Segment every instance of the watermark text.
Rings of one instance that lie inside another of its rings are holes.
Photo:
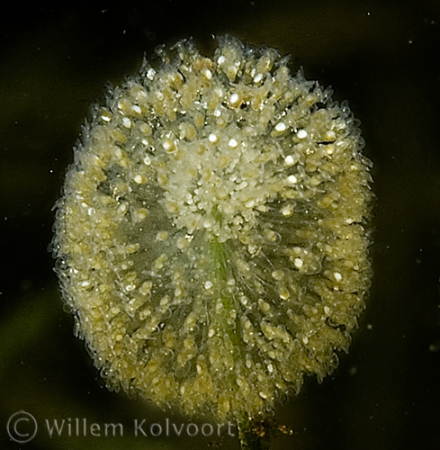
[[[44,433],[49,439],[89,437],[96,438],[122,438],[130,435],[137,438],[155,438],[204,437],[208,438],[221,436],[236,437],[236,426],[230,422],[220,424],[204,423],[189,423],[174,421],[168,418],[155,422],[144,419],[134,418],[132,423],[108,422],[100,422],[92,421],[86,418],[45,418],[38,421],[33,415],[25,411],[19,411],[10,416],[6,425],[6,429],[10,439],[16,443],[23,444],[31,441],[40,433]]]

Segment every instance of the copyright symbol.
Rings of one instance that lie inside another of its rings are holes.
[[[24,411],[20,411],[15,413],[9,418],[6,426],[7,432],[11,440],[18,443],[23,444],[28,442],[32,440],[35,436],[37,432],[38,427],[36,419],[30,414]]]

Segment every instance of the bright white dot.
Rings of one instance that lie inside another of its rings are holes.
[[[294,263],[295,267],[298,267],[296,268],[301,269],[303,266],[303,260],[300,258],[295,258]]]
[[[299,139],[304,139],[306,138],[308,134],[306,130],[302,129],[297,132],[297,135]]]
[[[238,145],[238,143],[236,139],[232,138],[231,138],[228,143],[228,146],[232,148],[236,148]]]
[[[236,105],[239,101],[239,95],[236,93],[235,93],[230,96],[230,104],[232,105]]]
[[[172,149],[173,145],[172,141],[168,139],[165,139],[162,144],[165,150],[168,151]]]
[[[137,174],[134,178],[134,181],[138,184],[142,184],[143,180],[143,177],[141,175]]]
[[[205,284],[205,289],[209,289],[213,287],[213,283],[210,281],[206,281]]]
[[[331,141],[335,140],[336,139],[336,135],[334,131],[333,130],[329,130],[325,133],[324,137],[326,140]]]
[[[218,140],[218,138],[216,134],[212,133],[208,136],[208,140],[212,143],[216,143]]]
[[[225,56],[222,55],[218,58],[217,63],[219,64],[223,64],[226,60]]]
[[[281,132],[285,131],[287,127],[286,127],[285,123],[281,122],[280,122],[275,126],[275,130],[279,132]]]
[[[141,109],[138,105],[134,105],[133,104],[132,109],[135,113],[139,114],[141,113]]]
[[[132,124],[131,120],[128,117],[124,117],[122,120],[122,122],[123,126],[127,128],[131,128]]]
[[[147,77],[149,80],[153,80],[156,73],[154,69],[150,68],[147,72]]]
[[[287,155],[284,160],[284,161],[287,166],[291,166],[295,164],[295,160],[293,156],[291,155]]]
[[[151,163],[151,159],[149,155],[146,155],[143,160],[144,164],[146,165],[150,165]]]
[[[258,74],[257,73],[253,79],[254,82],[256,83],[260,82],[263,78],[263,74],[259,73]]]
[[[293,213],[293,209],[292,205],[285,205],[281,210],[281,214],[282,212],[283,216],[288,217],[292,215]]]
[[[296,184],[298,180],[297,179],[295,175],[290,175],[287,177],[287,181],[291,184]]]
[[[210,80],[212,77],[212,72],[208,69],[206,69],[204,73],[204,74],[206,78],[206,79]]]
[[[342,276],[339,272],[335,272],[334,275],[334,277],[336,281],[340,281],[342,280]]]
[[[122,214],[123,214],[127,211],[127,207],[128,208],[126,203],[124,203],[119,206],[117,211]]]

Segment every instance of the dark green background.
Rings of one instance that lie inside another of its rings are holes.
[[[138,69],[144,53],[151,54],[156,45],[194,36],[204,50],[213,47],[212,35],[229,33],[255,44],[267,44],[292,55],[292,69],[302,66],[307,77],[333,86],[337,100],[347,99],[360,121],[367,144],[366,153],[374,163],[375,194],[373,262],[375,274],[369,303],[348,355],[341,355],[340,368],[320,385],[313,379],[308,380],[301,394],[280,406],[275,420],[294,429],[294,436],[275,438],[272,449],[349,450],[440,449],[440,1],[328,1],[298,0],[211,1],[147,0],[140,2],[89,2],[88,6],[58,2],[2,2],[0,8],[0,449],[153,449],[239,448],[235,439],[155,438],[133,439],[132,420],[147,418],[147,422],[182,421],[179,417],[159,412],[121,394],[108,392],[98,372],[93,367],[82,342],[72,336],[73,318],[64,313],[48,247],[52,234],[53,204],[60,195],[65,169],[72,160],[72,150],[91,102],[103,98],[103,86],[109,81],[116,84]],[[97,422],[122,422],[127,430],[125,438],[49,438],[43,429],[44,419],[71,417]],[[22,409],[34,414],[41,427],[33,442],[21,446],[10,441],[5,429],[9,416]]]

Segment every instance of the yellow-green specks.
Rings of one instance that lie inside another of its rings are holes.
[[[92,119],[75,151],[75,161],[68,171],[62,199],[58,202],[54,249],[64,297],[76,316],[79,336],[85,339],[98,367],[103,369],[109,387],[137,393],[161,406],[171,406],[187,414],[212,413],[217,420],[265,414],[287,393],[299,391],[305,375],[316,375],[320,380],[337,366],[336,350],[347,349],[370,283],[371,271],[368,257],[369,235],[366,229],[371,201],[369,163],[361,154],[362,138],[348,107],[332,101],[330,91],[304,79],[301,73],[292,76],[285,60],[274,49],[251,47],[231,37],[222,37],[213,57],[203,57],[191,41],[180,41],[170,52],[160,52],[162,62],[154,68],[145,63],[140,73],[108,93],[105,105],[92,108]]]

